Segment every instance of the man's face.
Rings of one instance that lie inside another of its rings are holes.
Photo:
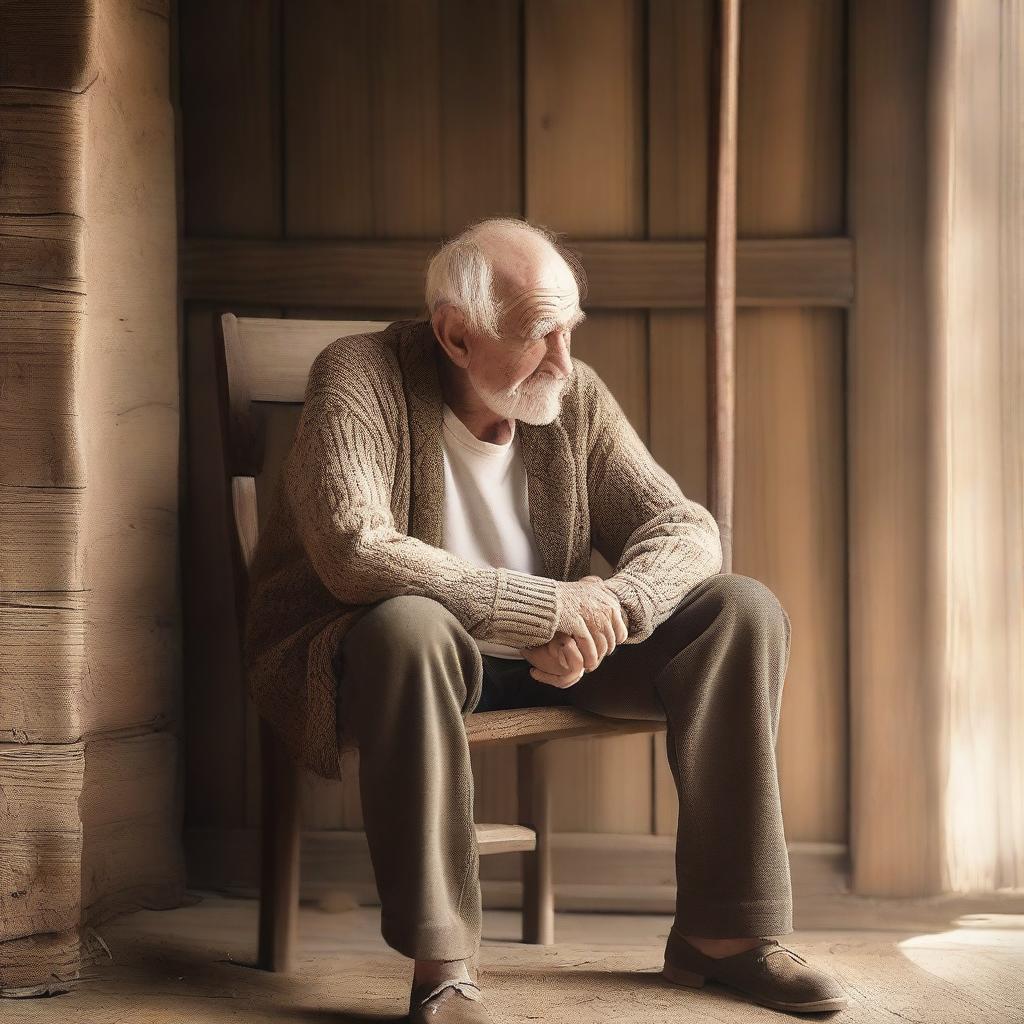
[[[466,344],[471,356],[467,369],[471,383],[483,402],[498,415],[534,424],[548,424],[559,414],[562,395],[573,370],[570,355],[571,330],[586,316],[580,309],[577,285],[567,266],[560,261],[549,265],[531,280],[508,285],[500,289],[499,308],[500,335],[497,339],[472,332],[467,333]]]

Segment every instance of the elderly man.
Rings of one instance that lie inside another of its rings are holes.
[[[664,978],[691,987],[716,978],[766,1005],[789,1011],[833,1010],[847,1004],[839,985],[772,937],[792,931],[791,888],[774,753],[790,639],[790,619],[772,592],[753,578],[723,572],[718,525],[652,458],[606,386],[590,366],[569,353],[571,330],[582,321],[583,271],[550,232],[522,220],[497,217],[473,224],[433,255],[425,281],[429,320],[398,321],[382,332],[334,341],[312,364],[301,420],[282,475],[282,490],[255,557],[246,650],[252,694],[298,760],[325,777],[338,778],[338,747],[347,739],[359,746],[359,780],[366,834],[382,906],[382,936],[414,962],[409,1017],[438,1023],[489,1021],[479,985],[481,913],[471,765],[463,718],[472,711],[566,703],[614,717],[666,720],[668,760],[679,798],[676,910],[665,953]],[[587,574],[593,546],[616,568],[607,581]]]

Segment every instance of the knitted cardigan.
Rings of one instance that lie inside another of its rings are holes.
[[[684,496],[674,479],[656,463],[605,384],[588,364],[574,356],[559,415],[547,425],[516,424],[528,485],[529,513],[545,574],[536,576],[503,567],[480,567],[442,549],[444,500],[441,387],[436,358],[443,358],[428,320],[402,320],[374,333],[337,339],[320,352],[311,365],[303,408],[251,566],[243,645],[247,689],[257,707],[297,762],[323,778],[342,779],[342,751],[356,745],[339,719],[332,660],[346,631],[375,603],[400,594],[426,595],[449,609],[473,637],[523,648],[545,644],[554,636],[557,616],[556,581],[578,580],[589,573],[592,546],[616,569],[607,582],[620,600],[628,626],[627,644],[644,641],[697,583],[721,571],[723,558],[718,525],[706,508]]]

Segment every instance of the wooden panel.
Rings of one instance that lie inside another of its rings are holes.
[[[522,95],[520,26],[521,0],[441,0],[441,67],[443,160],[442,189],[442,228],[446,235],[454,234],[470,221],[487,216],[521,216],[523,191],[521,121]]]
[[[440,129],[440,21],[438,0],[384,0],[371,4],[302,0],[285,6],[288,139],[286,158],[287,194],[286,232],[293,235],[361,235],[378,237],[436,237],[441,229],[441,174],[445,165]]]
[[[843,324],[836,314],[807,310],[780,311],[752,310],[743,312],[737,358],[738,402],[736,571],[756,577],[771,587],[789,613],[793,627],[790,667],[784,688],[778,760],[787,838],[794,840],[846,840],[845,735],[846,731],[844,433]],[[760,237],[832,235],[841,231],[845,220],[842,162],[845,154],[843,132],[844,5],[841,0],[744,0],[741,35],[740,152],[738,230],[743,235]]]
[[[694,0],[681,4],[673,0],[651,0],[648,17],[649,58],[648,63],[648,238],[663,240],[695,238],[702,247],[706,231],[707,158],[711,29],[711,0]],[[659,463],[675,478],[686,495],[707,506],[706,457],[707,448],[705,330],[703,309],[683,312],[651,310],[649,317],[650,407],[650,450]],[[678,797],[668,761],[666,732],[653,738],[653,832],[674,837],[678,823]],[[745,285],[741,260],[743,242],[738,243],[737,290],[742,295]],[[700,280],[692,283],[703,306],[705,279],[702,259]]]
[[[308,237],[435,237],[441,232],[452,233],[474,218],[520,211],[520,184],[518,4],[513,0],[482,4],[467,0],[367,4],[326,0],[297,0],[284,8],[287,234]],[[472,152],[472,160],[455,157]]]
[[[225,0],[212,4],[196,0],[182,0],[180,7],[180,78],[183,132],[184,234],[243,237],[277,237],[281,226],[279,52],[280,15],[279,0]]]
[[[218,294],[216,307],[192,307],[186,311],[185,378],[187,383],[188,549],[183,568],[185,628],[185,702],[189,739],[185,776],[187,818],[197,824],[215,822],[248,823],[247,793],[251,790],[246,766],[255,760],[254,737],[246,728],[247,698],[240,662],[240,640],[235,612],[236,588],[227,483],[221,462],[221,433],[213,346],[220,312],[226,310],[279,316],[279,307],[266,307],[261,297],[248,310]],[[213,5],[188,0],[180,6],[181,47],[180,62],[185,235],[279,238],[283,227],[281,148],[280,45],[281,17],[279,0],[231,0]]]
[[[634,0],[602,0],[599,4],[582,0],[527,0],[525,10],[526,217],[576,238],[636,239],[644,235],[643,10]],[[559,830],[646,832],[651,828],[651,738],[643,736],[557,745],[552,752],[554,827]],[[593,314],[573,336],[573,351],[596,367],[640,432],[646,438],[647,382],[646,315],[640,312]]]
[[[356,0],[288,0],[283,9],[285,151],[286,233],[295,236],[369,237],[375,233],[374,122],[377,112],[368,84],[373,70],[375,42],[372,31],[375,5]]]
[[[924,658],[929,579],[923,526],[932,514],[926,489],[928,326],[924,319],[927,18],[931,5],[921,0],[899,4],[875,0],[855,0],[850,11],[850,226],[856,246],[857,301],[852,316],[847,376],[849,424],[849,621],[852,861],[854,890],[865,894],[906,895],[937,891],[941,883],[941,825],[935,813],[939,768],[933,723],[937,700]]]
[[[738,199],[738,230],[741,237],[776,238],[796,235],[827,237],[843,234],[845,222],[843,197],[845,4],[838,0],[743,0],[741,29],[740,160]]]
[[[676,480],[686,495],[707,507],[706,448],[707,433],[705,371],[705,327],[703,314],[695,312],[675,313],[652,311],[650,315],[650,448],[655,458]],[[678,797],[669,766],[665,735],[654,737],[653,830],[660,834],[675,835],[678,819]]]
[[[785,694],[778,758],[789,839],[845,839],[845,664],[842,323],[832,314],[800,310],[767,312],[754,308],[740,317],[738,346],[737,545],[736,571],[762,580],[776,591],[794,622],[794,640]],[[739,184],[741,234],[775,237],[837,234],[842,228],[842,5],[837,3],[769,3],[747,0],[742,9]],[[702,234],[705,226],[708,4],[655,3],[650,8],[650,237],[683,237]],[[651,312],[651,399],[652,451],[688,494],[706,504],[704,393],[705,364],[703,315]],[[656,754],[655,805],[658,831],[675,832],[678,802],[663,748]],[[807,530],[791,530],[786,522],[805,522]]]
[[[738,320],[736,546],[737,570],[769,584],[789,614],[793,625],[789,668],[785,682],[777,757],[787,839],[844,842],[846,830],[845,501],[843,374],[843,324],[838,314],[827,311],[743,311]]]
[[[525,53],[526,217],[579,238],[630,238],[644,236],[643,60],[642,6],[634,0],[525,0]]]
[[[182,256],[183,290],[189,299],[249,303],[274,302],[295,307],[423,307],[423,268],[436,245],[414,241],[289,242],[195,239],[184,242]],[[704,308],[703,243],[635,240],[597,241],[570,237],[570,244],[585,266],[589,283],[587,308]],[[740,240],[737,252],[737,303],[743,306],[847,306],[853,296],[852,245],[843,238]]]
[[[703,243],[706,231],[707,149],[711,31],[711,0],[691,0],[685,4],[673,0],[649,0],[648,115],[648,238],[669,240],[692,239]]]

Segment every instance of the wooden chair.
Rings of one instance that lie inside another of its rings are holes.
[[[226,312],[221,319],[221,345],[218,353],[221,395],[228,413],[225,450],[236,532],[245,571],[249,570],[258,535],[256,479],[263,469],[264,445],[258,403],[302,404],[312,359],[328,344],[339,337],[382,330],[388,322],[242,318]],[[466,721],[467,741],[476,746],[511,744],[517,746],[518,824],[475,824],[479,854],[518,852],[522,853],[523,941],[548,945],[555,940],[551,848],[549,745],[554,740],[571,737],[658,732],[667,726],[661,721],[612,719],[569,707],[538,707],[470,714]],[[295,969],[299,893],[300,812],[300,769],[286,754],[265,720],[260,721],[262,828],[258,965],[265,970],[285,972]]]

